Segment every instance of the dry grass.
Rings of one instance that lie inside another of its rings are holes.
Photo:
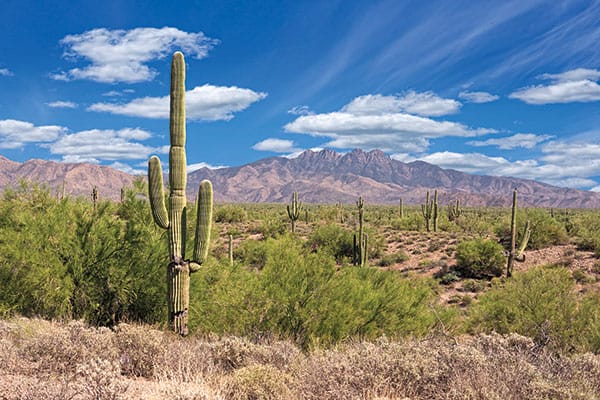
[[[506,336],[490,335],[457,338],[435,337],[424,340],[361,342],[349,343],[330,349],[303,354],[292,343],[272,341],[258,344],[236,337],[182,339],[146,326],[122,324],[115,330],[89,328],[78,322],[63,324],[27,318],[0,322],[0,399],[66,399],[83,400],[154,399],[205,400],[222,399],[467,399],[600,399],[600,356],[589,354],[563,355],[537,349],[530,339],[515,335]]]

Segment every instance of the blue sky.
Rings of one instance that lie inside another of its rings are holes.
[[[471,173],[524,177],[557,185],[600,191],[600,1],[212,1],[55,1],[3,0],[0,11],[0,154],[16,161],[38,158],[68,162],[89,162],[108,165],[130,172],[144,172],[149,155],[158,154],[165,162],[168,143],[168,96],[170,57],[174,51],[183,50],[187,64],[188,163],[192,169],[201,166],[237,166],[272,155],[290,156],[305,149],[332,148],[343,153],[353,148],[380,149],[400,161],[421,160]]]

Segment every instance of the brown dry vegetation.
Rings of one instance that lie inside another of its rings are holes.
[[[563,355],[536,348],[530,339],[516,335],[486,335],[451,338],[442,336],[396,342],[381,339],[375,342],[349,342],[330,349],[303,353],[290,342],[273,341],[258,343],[235,337],[182,339],[147,326],[121,324],[115,330],[90,328],[79,322],[64,324],[32,319],[13,319],[0,324],[0,400],[29,399],[249,399],[597,399],[600,395],[600,356],[591,354]]]

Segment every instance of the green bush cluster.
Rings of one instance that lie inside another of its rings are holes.
[[[516,273],[508,280],[495,280],[490,290],[482,294],[470,312],[470,326],[473,331],[508,333],[516,333],[531,337],[540,346],[549,346],[563,350],[600,351],[600,295],[592,293],[587,295],[579,302],[571,274],[567,269],[554,267],[536,267],[526,272]]]
[[[144,188],[130,189],[122,203],[99,202],[94,212],[92,203],[78,199],[55,199],[48,190],[36,186],[30,187],[25,184],[18,189],[6,191],[0,205],[0,311],[56,319],[84,319],[96,325],[113,325],[124,319],[151,322],[162,321],[164,316],[165,285],[161,265],[166,265],[163,248],[167,244],[163,233],[154,229],[149,208],[146,201],[137,196]]]
[[[471,278],[490,278],[502,275],[505,263],[505,259],[502,246],[494,241],[486,239],[476,239],[461,242],[457,247],[456,252],[457,265],[454,269],[464,277]]]
[[[269,334],[292,339],[304,347],[316,345],[330,345],[351,337],[374,338],[381,336],[425,335],[436,322],[435,311],[430,306],[435,296],[432,281],[423,279],[405,279],[395,272],[366,268],[344,268],[338,271],[333,256],[327,252],[318,251],[313,252],[291,237],[285,236],[267,243],[265,264],[261,271],[253,271],[237,266],[217,265],[201,270],[193,278],[192,321],[200,332],[213,332],[223,334],[248,335]]]

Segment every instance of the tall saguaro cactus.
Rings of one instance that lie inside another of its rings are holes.
[[[287,210],[288,216],[291,222],[291,229],[292,233],[295,233],[295,222],[299,219],[300,213],[302,209],[302,203],[298,201],[298,194],[294,190],[292,200],[290,205],[287,205]]]
[[[518,248],[516,247],[517,237],[517,223],[516,219],[517,209],[517,190],[513,189],[513,197],[511,217],[511,237],[510,246],[507,263],[507,277],[511,277],[513,269],[514,261],[523,262],[525,261],[525,256],[524,251],[528,243],[531,234],[529,221],[527,221]]]
[[[431,220],[433,220],[433,231],[437,233],[438,213],[438,198],[437,189],[434,192],[434,199],[430,201],[430,193],[431,192],[427,191],[425,204],[422,204],[421,207],[423,216],[426,222],[426,228],[427,232],[431,232]]]
[[[174,331],[183,336],[188,335],[188,319],[190,274],[197,271],[208,256],[209,243],[212,221],[213,199],[212,183],[207,180],[201,181],[197,198],[197,220],[193,256],[191,260],[185,258],[187,200],[186,195],[186,160],[185,143],[186,139],[185,94],[185,61],[182,53],[177,52],[173,55],[171,69],[170,113],[169,187],[168,210],[165,202],[161,163],[158,157],[152,155],[148,164],[149,197],[154,221],[160,227],[168,231],[170,261],[167,267],[167,273],[169,324]]]
[[[366,263],[367,250],[366,249],[367,245],[367,241],[364,234],[363,229],[364,205],[364,199],[360,196],[356,203],[358,211],[358,221],[359,225],[358,232],[358,237],[355,233],[353,244],[353,261],[354,265],[359,265],[364,266]]]

